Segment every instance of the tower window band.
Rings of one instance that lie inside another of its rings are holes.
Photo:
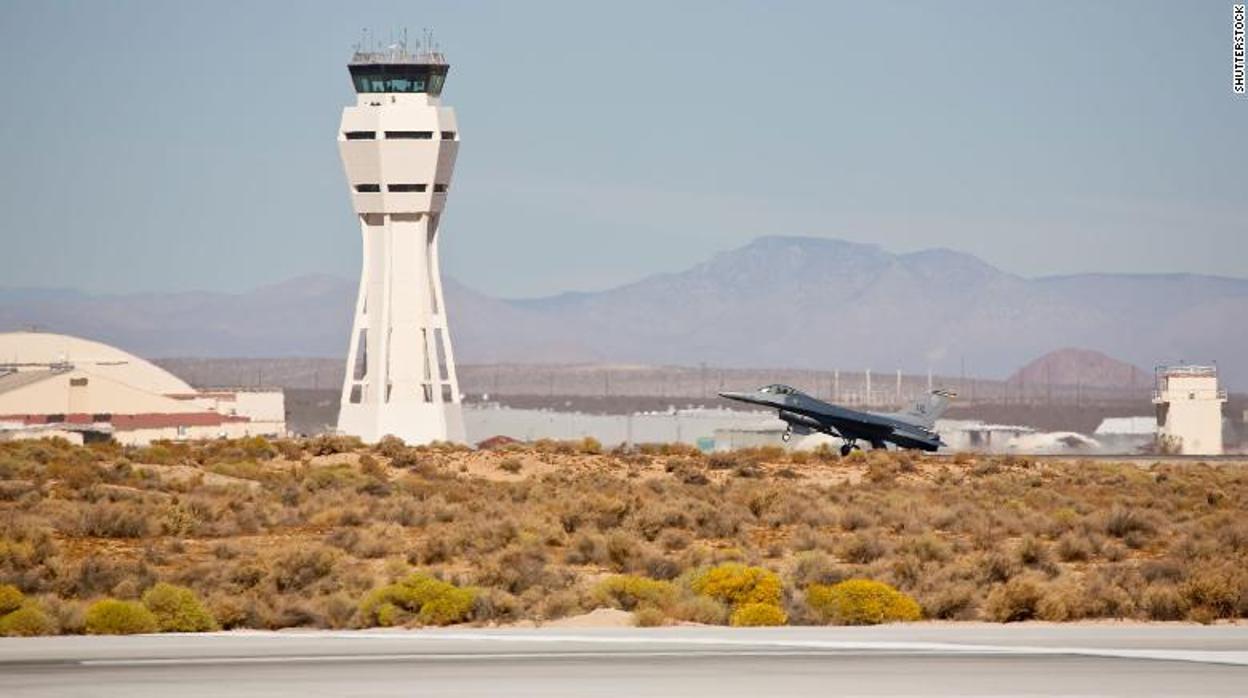
[[[443,193],[447,191],[447,184],[434,184],[434,192]]]
[[[373,193],[380,192],[380,184],[355,184],[355,190],[360,193]]]
[[[441,131],[441,138],[444,140],[454,140],[457,132],[451,131]]]
[[[425,192],[427,191],[427,184],[390,184],[386,187],[388,192],[396,193]]]
[[[434,96],[440,95],[449,67],[445,65],[419,64],[365,64],[350,64],[348,68],[357,93],[427,93]]]
[[[376,138],[376,131],[349,131],[344,133],[346,140],[371,140]]]
[[[385,134],[386,139],[432,139],[433,135],[432,131],[386,131]]]

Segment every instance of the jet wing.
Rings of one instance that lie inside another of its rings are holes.
[[[799,399],[791,401],[780,410],[782,419],[788,413],[801,416],[805,420],[813,421],[826,428],[832,428],[843,435],[858,438],[884,438],[893,432],[897,425],[894,421],[878,415],[830,404],[806,395],[801,395]]]

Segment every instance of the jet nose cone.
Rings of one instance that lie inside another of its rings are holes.
[[[717,394],[721,397],[729,399],[742,399],[745,395],[744,393],[729,391],[722,391]]]

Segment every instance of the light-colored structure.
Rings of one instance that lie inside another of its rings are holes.
[[[1218,387],[1216,366],[1175,365],[1157,367],[1156,372],[1156,388],[1153,399],[1157,412],[1158,436],[1164,449],[1187,455],[1219,455],[1223,453],[1222,422],[1222,406],[1227,400],[1226,392]]]
[[[339,148],[363,238],[363,264],[338,421],[338,430],[373,442],[390,433],[410,443],[464,439],[463,417],[438,267],[438,231],[458,149],[459,135],[453,110],[440,104],[440,96],[449,67],[440,53],[426,50],[410,53],[402,43],[384,52],[356,51],[349,66],[358,102],[344,109],[338,136]]]
[[[1153,451],[1157,442],[1158,426],[1155,414],[1147,416],[1117,417],[1106,417],[1091,435],[1101,444],[1104,450],[1111,453],[1132,453]]]
[[[187,439],[248,436],[255,435],[280,436],[285,434],[284,396],[279,392],[225,390],[201,393],[179,378],[149,362],[109,345],[70,336],[38,332],[0,333],[0,439],[30,438],[74,432],[81,438],[113,438],[125,444],[145,444],[158,439]]]
[[[957,420],[943,419],[936,422],[936,431],[947,445],[946,452],[1002,453],[1009,451],[1016,440],[1035,433],[1035,429],[1020,425],[986,423],[981,420]]]

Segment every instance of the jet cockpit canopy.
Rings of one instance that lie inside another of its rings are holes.
[[[783,395],[791,395],[798,394],[798,391],[793,387],[781,384],[770,384],[759,389],[760,393]]]

